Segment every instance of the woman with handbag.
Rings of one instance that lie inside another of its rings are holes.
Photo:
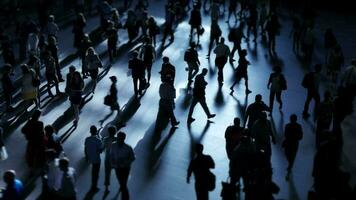
[[[84,87],[84,81],[82,77],[78,71],[77,72],[74,66],[70,66],[69,68],[69,72],[67,75],[66,91],[69,96],[69,99],[73,108],[74,112],[74,119],[73,123],[75,127],[77,126],[79,119],[79,107],[82,101],[82,94]]]
[[[109,93],[104,99],[104,104],[108,106],[110,106],[111,111],[114,112],[114,110],[120,111],[120,107],[118,103],[117,96],[117,88],[116,86],[117,80],[116,76],[111,76],[110,79],[112,81],[112,85],[111,85]]]
[[[270,89],[270,102],[269,106],[272,112],[275,96],[277,100],[277,101],[279,104],[279,108],[281,111],[283,103],[281,98],[282,92],[282,91],[287,89],[287,83],[285,78],[281,71],[281,67],[280,66],[276,66],[273,68],[274,72],[275,73],[271,73],[270,76],[267,86],[268,89]]]
[[[29,69],[29,68],[26,64],[22,64],[24,65],[21,65],[22,75],[23,73],[22,80],[22,89],[21,91],[23,100],[29,102],[34,102],[37,109],[40,105],[40,102],[38,92],[38,88],[40,84],[40,81],[36,73],[33,69]]]

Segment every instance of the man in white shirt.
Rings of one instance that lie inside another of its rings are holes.
[[[216,53],[215,65],[217,66],[218,70],[218,81],[220,85],[222,85],[224,80],[223,77],[223,69],[225,65],[230,54],[230,50],[228,46],[224,43],[225,41],[226,40],[222,37],[220,40],[220,42],[216,47],[214,50],[215,55]]]
[[[76,198],[76,194],[77,190],[75,185],[76,183],[76,172],[74,168],[70,167],[69,166],[69,159],[65,157],[59,160],[59,165],[57,169],[56,168],[55,176],[54,189],[56,193],[56,197],[57,196],[61,199],[71,199],[75,200]]]
[[[131,167],[132,162],[135,160],[135,155],[133,150],[131,146],[125,143],[126,134],[123,132],[119,132],[117,135],[117,141],[112,143],[110,151],[110,157],[111,165],[115,170],[118,181],[120,184],[120,189],[122,193],[122,200],[129,200],[129,192],[127,187],[127,183]]]

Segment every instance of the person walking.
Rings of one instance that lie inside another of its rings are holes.
[[[158,117],[167,118],[170,120],[172,127],[178,126],[177,125],[181,122],[177,121],[177,120],[174,114],[175,104],[174,100],[176,97],[176,91],[173,85],[170,83],[166,81],[165,81],[163,82],[162,82],[159,89],[159,93],[160,97],[159,106]]]
[[[170,63],[169,58],[165,56],[162,60],[163,60],[163,65],[162,63],[161,71],[159,72],[161,76],[161,81],[163,82],[167,82],[173,85],[174,85],[175,76],[176,70],[175,71],[175,66]]]
[[[82,102],[82,95],[84,87],[84,81],[82,77],[78,71],[77,72],[74,66],[70,66],[69,68],[69,72],[66,77],[66,87],[65,91],[69,96],[69,100],[74,111],[74,119],[73,123],[75,127],[77,126],[79,119],[79,108]]]
[[[330,50],[327,58],[327,73],[330,77],[332,81],[332,82],[336,84],[338,79],[338,75],[344,63],[344,58],[342,50],[340,45],[338,44],[337,44]]]
[[[319,148],[322,142],[324,142],[326,138],[324,134],[325,134],[325,131],[329,131],[333,120],[334,114],[334,109],[335,111],[334,105],[333,98],[330,92],[331,91],[325,91],[324,96],[324,100],[322,101],[317,109],[316,118],[316,136],[315,143],[317,148]]]
[[[5,98],[6,111],[12,111],[13,109],[12,105],[11,107],[12,101],[12,95],[15,90],[15,88],[11,78],[12,74],[12,66],[9,64],[5,64],[3,68],[4,70],[1,80],[3,90],[4,100]]]
[[[247,39],[247,38],[243,33],[243,29],[245,24],[244,22],[240,22],[239,26],[231,29],[229,32],[228,36],[228,40],[231,42],[233,42],[233,47],[230,54],[230,63],[232,63],[236,60],[234,60],[234,55],[236,51],[237,50],[239,57],[241,54],[241,44],[243,37],[246,41]]]
[[[153,46],[156,47],[156,38],[157,36],[160,32],[160,28],[157,24],[157,23],[153,17],[150,17],[147,22],[148,30],[148,35],[151,40],[152,43],[153,41]]]
[[[107,46],[110,62],[113,62],[114,59],[117,55],[117,50],[118,34],[118,30],[114,23],[110,21],[106,30],[106,35],[108,39],[107,42]]]
[[[29,68],[26,64],[22,64],[21,66],[22,76],[23,74],[22,78],[21,83],[22,81],[21,89],[22,97],[24,101],[29,102],[34,102],[36,106],[36,108],[39,108],[40,104],[38,93],[38,89],[39,85],[40,84],[39,79],[35,71]]]
[[[56,62],[54,58],[52,56],[50,51],[46,51],[44,55],[44,59],[43,63],[45,67],[45,74],[47,81],[47,91],[50,97],[53,97],[53,93],[51,91],[52,84],[54,84],[56,91],[56,95],[60,95],[61,93],[59,89],[59,81],[57,75]]]
[[[115,126],[109,126],[108,130],[108,134],[105,138],[104,136],[103,142],[105,151],[105,159],[104,163],[105,167],[105,179],[104,183],[105,187],[105,191],[108,192],[109,190],[111,173],[112,169],[110,157],[110,153],[112,144],[116,140],[115,136],[117,132],[117,130]]]
[[[84,36],[80,43],[80,47],[78,51],[79,55],[81,59],[82,64],[82,68],[81,72],[83,76],[83,79],[87,78],[88,72],[85,65],[85,60],[88,49],[93,46],[92,42],[89,37],[89,35],[85,34],[84,35]]]
[[[268,111],[266,112],[270,112],[270,108],[262,101],[262,95],[258,94],[255,97],[255,102],[249,105],[247,108],[245,115],[244,128],[246,124],[247,123],[247,127],[250,131],[253,125],[259,117],[260,116],[261,116],[263,112]],[[248,124],[247,122],[248,121]]]
[[[230,86],[231,93],[229,94],[233,94],[234,90],[234,86],[241,81],[242,78],[246,79],[245,80],[245,94],[247,95],[251,93],[251,90],[249,90],[248,83],[248,71],[247,69],[250,64],[250,63],[246,58],[247,54],[247,50],[246,49],[242,49],[240,54],[239,63],[236,69],[235,70],[235,80],[231,87]]]
[[[134,51],[136,52],[133,52],[133,57],[129,60],[128,67],[131,71],[133,81],[134,89],[134,93],[137,98],[138,95],[142,95],[143,91],[143,87],[142,89],[141,85],[144,85],[145,73],[145,66],[143,61],[139,58],[138,57],[138,52]]]
[[[120,190],[122,194],[121,200],[129,200],[129,191],[127,185],[132,163],[135,159],[135,154],[131,146],[125,143],[126,135],[124,132],[119,132],[117,135],[117,139],[116,141],[112,143],[110,150],[110,154],[111,167],[115,169],[116,176],[120,185]]]
[[[83,40],[85,33],[84,34],[84,29],[86,25],[86,20],[83,14],[84,13],[78,13],[77,17],[73,24],[73,27],[72,32],[74,35],[74,47],[78,48],[79,50],[81,42]]]
[[[22,200],[24,197],[24,188],[23,184],[20,180],[16,178],[16,172],[13,170],[8,170],[4,172],[3,176],[3,180],[6,184],[6,188],[2,191],[2,197],[0,197],[1,200]]]
[[[196,49],[196,45],[193,41],[191,44],[190,42],[190,48],[187,50],[186,51],[184,55],[184,62],[185,60],[188,66],[186,69],[187,72],[188,70],[188,84],[189,84],[194,81],[192,80],[196,75],[199,71],[200,62],[199,60],[198,53]]]
[[[102,68],[103,66],[102,62],[99,56],[95,51],[93,47],[89,47],[91,48],[88,48],[85,59],[85,68],[94,83],[93,82],[93,86],[91,92],[92,93],[94,94],[97,83],[99,68]]]
[[[202,26],[202,20],[200,11],[200,7],[199,7],[195,5],[193,7],[193,11],[192,9],[190,18],[189,23],[191,27],[190,32],[190,42],[194,41],[193,40],[193,34],[195,29],[197,36],[197,44],[199,44]]]
[[[156,57],[156,52],[151,40],[148,36],[144,40],[144,42],[140,50],[140,54],[144,64],[145,69],[147,70],[147,87],[148,87],[150,83],[152,66],[154,61]]]
[[[45,27],[43,32],[46,33],[47,37],[50,38],[52,36],[54,36],[57,40],[58,36],[59,28],[57,24],[55,23],[55,19],[54,15],[50,15],[48,18],[48,21],[46,26]]]
[[[278,16],[274,13],[272,14],[271,14],[270,18],[266,23],[266,28],[265,28],[267,32],[268,38],[268,50],[270,55],[275,54],[276,54],[275,45],[276,47],[276,36],[279,35],[279,30],[280,24],[278,20]]]
[[[113,76],[109,77],[112,83],[110,87],[109,94],[105,97],[104,102],[104,104],[110,106],[111,111],[114,112],[114,110],[120,111],[120,107],[118,103],[118,99],[117,94],[118,93],[116,85],[117,81],[117,80],[116,76]]]
[[[302,86],[306,89],[307,89],[307,97],[304,105],[303,116],[304,118],[308,118],[310,115],[308,111],[309,109],[309,105],[312,99],[314,99],[315,103],[314,107],[317,109],[319,105],[320,101],[319,86],[321,81],[321,77],[320,73],[322,69],[322,66],[319,64],[317,64],[314,66],[315,70],[314,72],[310,72],[305,75],[302,82]]]
[[[190,163],[187,172],[187,176],[186,180],[188,184],[190,183],[190,179],[192,174],[194,174],[195,182],[195,188],[197,200],[208,200],[209,198],[209,190],[211,190],[211,185],[215,185],[215,175],[209,170],[215,168],[215,164],[214,161],[210,155],[207,155],[203,154],[204,145],[200,144],[196,144],[195,149],[196,157],[190,161]]]
[[[287,83],[285,78],[281,71],[282,71],[280,66],[276,66],[273,68],[274,72],[270,74],[269,80],[267,86],[267,87],[270,91],[269,103],[269,107],[271,110],[272,113],[274,101],[274,100],[276,96],[277,101],[279,104],[279,108],[281,111],[283,103],[281,96],[282,95],[282,91],[287,89]]]
[[[216,44],[214,45],[218,45],[219,41],[220,36],[221,38],[222,33],[221,28],[219,26],[217,21],[212,21],[210,33],[210,37],[209,48],[207,56],[208,60],[210,58],[210,54],[212,50],[214,43]]]
[[[192,102],[190,107],[188,116],[187,121],[188,125],[189,124],[196,120],[192,117],[194,109],[197,103],[201,103],[200,104],[204,110],[208,118],[208,119],[212,118],[216,116],[216,114],[211,114],[207,106],[206,101],[205,95],[205,91],[207,84],[208,84],[204,78],[207,75],[208,71],[205,67],[200,74],[196,76],[194,84],[193,93],[193,97]]]
[[[234,117],[234,124],[228,127],[227,128],[225,132],[225,137],[226,145],[225,147],[228,158],[231,159],[232,157],[232,153],[237,146],[239,145],[244,134],[244,127],[241,127],[240,124],[240,118],[236,117],[235,119]]]
[[[97,128],[95,126],[91,126],[90,128],[90,132],[91,136],[87,137],[85,140],[85,155],[86,159],[92,166],[92,170],[91,191],[98,191],[99,189],[97,186],[99,175],[101,160],[100,155],[102,152],[104,148],[102,141],[99,137]]]
[[[64,157],[59,159],[59,163],[57,168],[55,168],[54,183],[54,189],[55,199],[68,200],[76,200],[77,192],[76,186],[77,178],[76,170],[72,167],[69,166],[70,162],[68,158]]]
[[[223,69],[225,65],[230,54],[230,50],[228,46],[225,44],[225,40],[222,36],[220,39],[220,43],[218,44],[214,50],[214,52],[216,55],[215,64],[218,69],[218,81],[220,85],[222,85],[224,81],[223,74]]]
[[[62,79],[61,71],[59,63],[58,52],[57,40],[54,36],[50,36],[48,40],[48,43],[47,48],[55,62],[56,74],[57,78],[59,82],[64,82],[63,77]]]
[[[302,127],[297,121],[297,115],[293,113],[290,117],[290,121],[285,127],[284,134],[285,138],[282,144],[283,149],[284,148],[286,159],[287,157],[288,164],[287,171],[286,180],[288,180],[293,167],[295,158],[298,150],[299,145],[299,141],[303,138],[303,132]]]

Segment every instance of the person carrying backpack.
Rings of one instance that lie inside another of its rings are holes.
[[[308,118],[310,115],[308,111],[309,109],[309,105],[312,99],[314,99],[315,103],[315,109],[317,109],[320,102],[320,99],[319,88],[321,76],[320,74],[322,67],[320,64],[316,64],[315,66],[315,70],[314,72],[310,72],[305,75],[302,82],[302,86],[307,89],[307,97],[305,103],[303,112],[303,116],[304,118]]]

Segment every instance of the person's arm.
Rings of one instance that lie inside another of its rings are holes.
[[[272,81],[272,74],[271,74],[268,81],[267,88],[267,89],[271,89],[270,88]]]
[[[271,122],[269,120],[268,122],[268,127],[272,141],[273,144],[276,144],[275,136],[273,135],[275,135],[273,130],[271,126]]]
[[[215,163],[211,156],[208,156],[209,160],[209,168],[214,169],[215,167]]]
[[[189,165],[187,172],[186,182],[189,184],[190,182],[190,178],[192,174],[193,170],[194,161],[192,160]]]

